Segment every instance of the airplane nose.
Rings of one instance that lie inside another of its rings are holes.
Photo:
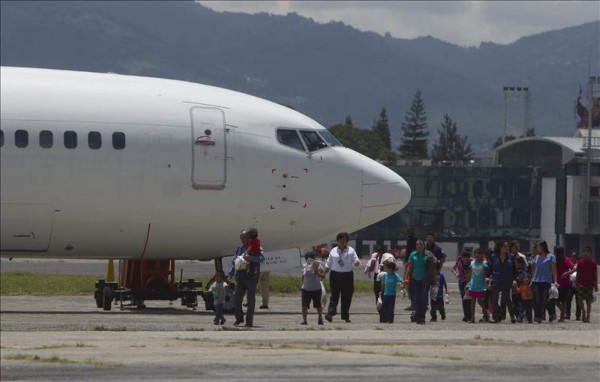
[[[366,157],[363,157],[362,204],[360,222],[360,226],[367,226],[383,219],[397,212],[403,208],[409,203],[411,196],[411,189],[407,182],[399,175],[387,167]]]

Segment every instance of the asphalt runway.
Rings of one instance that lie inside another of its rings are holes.
[[[598,381],[600,373],[600,315],[593,312],[591,325],[577,322],[530,324],[463,324],[455,280],[446,269],[452,304],[446,306],[446,321],[430,322],[423,326],[410,323],[406,300],[397,298],[395,324],[379,324],[373,296],[367,293],[355,295],[351,310],[352,323],[342,322],[336,317],[332,323],[317,325],[314,311],[309,312],[309,326],[300,325],[300,295],[271,295],[270,310],[257,310],[254,329],[239,328],[232,325],[234,318],[227,314],[228,322],[222,327],[214,325],[212,313],[199,309],[195,311],[167,302],[149,301],[145,310],[131,309],[120,310],[116,305],[108,312],[97,309],[92,296],[5,296],[0,298],[0,380],[59,380],[64,381],[97,380],[200,380],[249,381],[330,380],[359,381],[381,378],[406,381],[479,381],[483,379],[495,381]],[[1,259],[1,273],[18,271],[39,273],[82,274],[104,277],[107,261],[15,260]],[[177,263],[177,274],[183,268],[185,278],[210,274],[215,270],[212,262],[183,261]],[[290,267],[287,274],[296,274],[300,271]],[[358,270],[356,278],[365,278]]]
[[[451,286],[451,305],[447,305],[447,320],[419,325],[409,323],[406,300],[398,298],[394,324],[379,324],[372,294],[356,294],[351,307],[351,323],[342,322],[338,317],[322,326],[317,325],[314,311],[309,312],[309,326],[300,325],[300,295],[271,296],[270,310],[257,310],[254,329],[233,327],[233,316],[226,315],[228,322],[222,327],[214,325],[212,313],[202,310],[193,311],[167,302],[149,301],[147,310],[115,308],[107,312],[97,309],[92,296],[39,297],[35,296],[4,296],[0,298],[1,381],[74,381],[157,380],[286,381],[297,380],[362,381],[374,378],[395,381],[547,381],[597,381],[600,374],[600,338],[598,313],[593,313],[591,325],[569,320],[565,323],[517,324],[463,323],[457,295]]]

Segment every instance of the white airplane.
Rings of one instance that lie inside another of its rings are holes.
[[[330,241],[341,231],[352,232],[372,224],[402,209],[410,200],[411,190],[404,179],[383,165],[341,145],[328,130],[315,121],[287,107],[234,91],[181,81],[110,74],[28,68],[1,67],[1,184],[1,256],[88,259],[217,259],[230,255],[237,244],[240,230],[256,226],[265,249],[271,251]]]
[[[241,93],[187,82],[142,77],[55,70],[1,67],[1,249],[3,257],[33,257],[93,259],[212,259],[230,255],[242,228],[257,227],[264,246],[270,250],[310,246],[315,243],[332,240],[339,231],[351,232],[372,224],[400,210],[410,201],[411,190],[404,179],[386,167],[352,150],[345,148],[320,124],[289,108]]]

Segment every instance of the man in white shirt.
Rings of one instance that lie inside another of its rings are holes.
[[[354,288],[354,278],[353,267],[357,267],[361,264],[356,252],[353,248],[347,245],[349,237],[348,233],[344,232],[338,234],[336,238],[338,245],[331,250],[326,264],[324,274],[330,272],[330,279],[331,297],[328,312],[325,316],[326,321],[332,322],[332,317],[337,314],[337,306],[341,294],[341,318],[347,322],[351,322],[349,316],[349,309],[351,304]]]

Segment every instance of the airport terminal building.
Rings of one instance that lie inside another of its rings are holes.
[[[383,241],[389,245],[404,244],[406,226],[414,226],[417,236],[423,238],[428,231],[434,231],[439,242],[456,243],[456,251],[469,246],[492,246],[494,241],[500,239],[519,239],[523,251],[527,251],[534,240],[546,240],[550,247],[561,244],[567,251],[576,250],[581,253],[584,246],[591,246],[596,259],[600,259],[600,134],[600,130],[593,130],[592,140],[580,131],[573,137],[527,137],[507,142],[492,152],[490,156],[469,165],[421,166],[391,166],[395,171],[406,179],[412,190],[412,200],[405,209],[383,221],[357,232],[353,235],[359,250],[376,241]],[[456,253],[447,253],[452,259]],[[587,149],[591,140],[591,150]]]

